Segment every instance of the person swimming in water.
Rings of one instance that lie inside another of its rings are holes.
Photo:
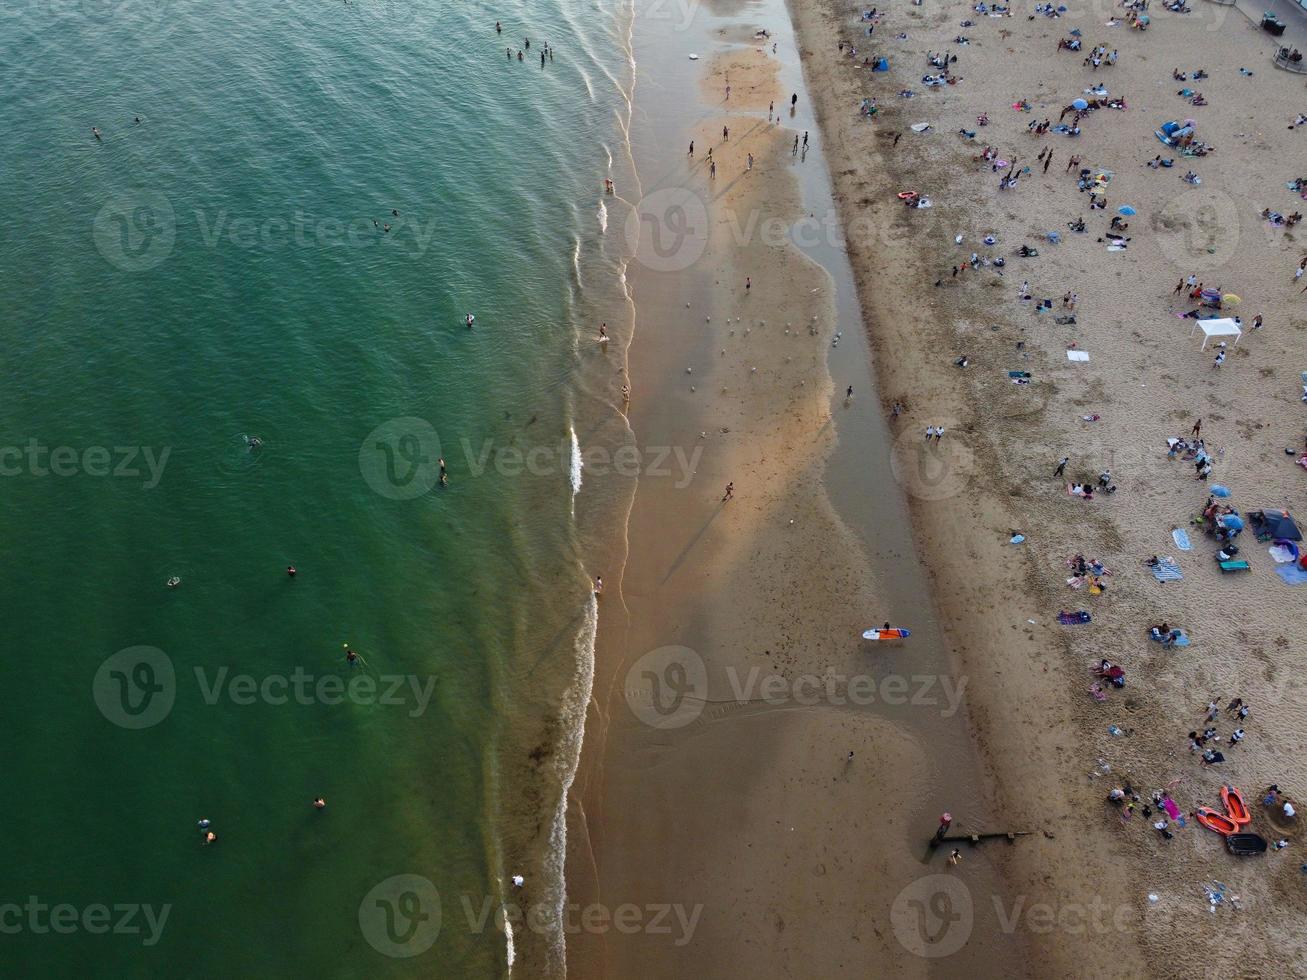
[[[605,345],[609,340],[606,330],[606,323],[601,323],[599,330],[599,335],[598,342]]]
[[[294,565],[288,565],[286,570],[289,578],[293,578],[297,575],[297,570]]]
[[[466,326],[470,329],[472,328],[475,320],[475,316],[471,312],[467,313],[465,318]]]
[[[316,797],[313,801],[314,808],[320,810],[325,809],[325,799],[322,797]]]
[[[101,140],[101,134],[97,127],[92,127],[92,132],[95,139]]]
[[[345,647],[346,653],[346,661],[352,666],[356,665],[361,660],[357,653],[347,646]]]

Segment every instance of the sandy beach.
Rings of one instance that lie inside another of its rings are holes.
[[[868,34],[861,7],[839,2],[794,4],[810,87],[822,93],[820,113],[886,409],[897,399],[908,407],[899,424],[912,433],[943,422],[952,466],[912,502],[914,522],[945,620],[966,667],[978,745],[991,767],[1008,823],[1039,826],[1055,836],[1013,850],[1009,887],[1064,914],[1045,929],[1021,928],[1045,962],[1080,975],[1260,974],[1265,963],[1297,973],[1305,964],[1295,925],[1305,904],[1298,827],[1259,800],[1268,783],[1302,794],[1302,709],[1297,697],[1303,593],[1278,579],[1267,547],[1246,533],[1238,541],[1251,570],[1222,575],[1214,559],[1219,546],[1195,524],[1213,484],[1229,486],[1238,511],[1292,509],[1302,500],[1302,308],[1293,274],[1304,252],[1294,233],[1260,217],[1264,208],[1289,216],[1302,201],[1285,186],[1302,154],[1302,79],[1271,67],[1274,41],[1233,9],[1198,3],[1190,14],[1152,8],[1147,31],[1130,29],[1125,8],[1097,5],[1052,20],[1023,7],[1011,17],[981,16],[964,4],[895,8]],[[1142,809],[1161,790],[1188,816],[1200,804],[1222,809],[1218,790],[1226,781],[1240,787],[1252,807],[1253,830],[1288,847],[1260,858],[1235,858],[1190,817],[1165,840]],[[1244,300],[1218,315],[1242,317],[1246,334],[1221,367],[1182,314],[1198,307],[1173,289],[1189,275]],[[1058,114],[1098,82],[1128,107],[1091,111],[1076,136],[1030,134],[1029,124]],[[1164,121],[1189,119],[1213,152],[1193,159],[1162,145],[1152,134]],[[1167,438],[1190,438],[1197,420],[1214,468],[1205,483],[1182,459],[1168,460]],[[1206,767],[1185,733],[1205,729],[1208,702],[1219,701],[1215,746],[1227,760]],[[1067,586],[1076,554],[1106,565],[1102,595]],[[1075,179],[1080,168],[1111,172],[1104,210],[1091,210]],[[1089,691],[1101,658],[1125,668],[1127,684],[1098,703]],[[927,89],[928,51],[956,53],[956,84]],[[1193,644],[1180,650],[1149,641],[1148,628],[1164,622],[1185,629]],[[1120,206],[1130,205],[1126,249],[1108,252],[1103,236]],[[986,145],[1027,173],[1009,190],[981,154]],[[1118,490],[1087,501],[1067,494],[1068,482],[1095,482],[1104,470]],[[1184,580],[1158,583],[1144,561],[1154,555],[1175,558]],[[1066,628],[1054,619],[1060,609],[1090,611],[1093,623]],[[906,209],[895,195],[912,189],[931,196],[932,209]],[[1106,799],[1124,786],[1141,796],[1129,814]],[[1083,61],[1099,42],[1119,56],[1096,70]],[[1083,928],[1095,906],[1113,910],[1106,929]],[[1007,262],[951,273],[974,253]],[[872,52],[890,61],[886,75],[860,67]],[[1080,53],[1058,49],[1074,29],[1083,40]],[[1246,719],[1224,710],[1236,697],[1251,707]],[[1192,550],[1180,551],[1171,529],[1187,529]],[[1201,90],[1208,105],[1193,106],[1178,91]],[[1145,166],[1159,153],[1176,160],[1171,169]],[[858,112],[864,97],[880,106],[870,120]],[[1037,259],[1013,255],[1022,244],[1039,249]],[[1046,175],[1037,155],[1047,147],[1054,154]],[[1030,372],[1029,384],[1014,384],[1010,371]],[[1068,360],[1069,348],[1089,354],[1087,363]],[[1237,726],[1247,733],[1236,748],[1228,740]],[[1210,78],[1176,80],[1203,67]]]
[[[631,273],[636,325],[629,343],[632,431],[645,460],[671,447],[695,464],[685,479],[642,473],[630,515],[626,569],[604,581],[591,711],[569,813],[568,903],[600,917],[625,904],[643,910],[629,930],[578,927],[568,937],[568,971],[578,976],[801,975],[930,974],[935,964],[922,942],[914,910],[947,866],[947,851],[925,847],[942,810],[973,831],[993,828],[994,786],[973,747],[966,682],[936,620],[925,569],[916,561],[905,497],[893,474],[894,439],[875,396],[851,271],[842,255],[822,150],[785,9],[775,3],[752,9],[747,23],[709,16],[662,39],[701,56],[690,74],[655,61],[637,80],[633,143],[643,185],[636,215],[670,235],[684,217],[691,230],[672,247],[642,238]],[[953,955],[949,970],[974,972],[984,962],[1021,976],[1024,944],[1002,935],[1007,850],[989,847],[967,854],[976,937]],[[886,619],[911,623],[915,648],[872,646],[858,635]],[[656,44],[660,26],[636,23],[637,64],[642,25]],[[670,934],[648,924],[663,909]]]
[[[990,17],[960,3],[897,8],[870,19],[846,2],[795,0],[790,9],[820,130],[789,110],[784,11],[713,11],[673,38],[685,50],[707,50],[704,21],[718,47],[696,65],[700,114],[673,132],[696,156],[642,168],[644,198],[684,188],[708,223],[700,257],[680,268],[635,268],[631,423],[638,442],[704,448],[687,489],[642,478],[631,513],[626,572],[602,609],[594,701],[570,816],[569,901],[656,901],[700,910],[680,944],[646,930],[582,932],[569,938],[569,966],[578,975],[935,975],[1048,973],[1090,976],[1258,972],[1260,963],[1305,964],[1295,925],[1305,905],[1295,822],[1260,801],[1267,784],[1303,794],[1295,630],[1305,595],[1277,577],[1265,543],[1239,538],[1249,571],[1222,574],[1200,519],[1212,485],[1229,486],[1238,511],[1292,509],[1301,489],[1300,314],[1295,233],[1260,216],[1294,212],[1301,78],[1272,68],[1274,42],[1233,9],[1206,4],[1186,14],[1153,9],[1148,30],[1131,29],[1124,7]],[[848,638],[883,617],[924,627],[911,667],[965,683],[954,712],[835,708],[830,694],[799,704],[794,678],[902,669]],[[1257,832],[1286,849],[1238,859],[1191,816],[1228,782],[1242,788]],[[1188,276],[1243,300],[1219,315],[1242,317],[1245,335],[1218,367],[1174,285]],[[968,831],[1029,831],[1015,842],[966,846],[956,867],[923,846],[944,808]],[[849,298],[793,230],[806,222],[829,251],[848,253],[857,293]],[[1078,135],[1029,130],[1081,97],[1126,100],[1085,114]],[[1186,157],[1153,137],[1163,121],[1193,119],[1209,154]],[[1167,446],[1198,421],[1213,470],[1205,481]],[[857,510],[852,484],[880,500],[890,472],[912,521]],[[828,169],[839,211],[823,217],[811,210],[814,182],[803,167]],[[954,53],[954,84],[923,87],[930,51]],[[1206,766],[1185,736],[1210,724],[1226,761]],[[1178,625],[1193,642],[1180,649],[1149,641],[1150,625]],[[741,227],[770,216],[792,229],[774,242]],[[1067,489],[1105,474],[1116,491],[1085,500]],[[1204,722],[1208,704],[1238,698],[1251,710]],[[1174,558],[1183,580],[1155,581],[1149,557]],[[1104,567],[1096,583],[1072,581],[1077,554]],[[1076,185],[1082,167],[1100,179],[1101,210]],[[783,677],[769,702],[737,679]],[[869,354],[840,329],[847,315],[865,325]],[[1126,669],[1124,688],[1094,675],[1104,659]],[[933,208],[904,208],[899,191],[930,195]],[[867,361],[874,365],[877,406],[862,395]],[[1089,611],[1091,623],[1060,625],[1058,610]],[[1182,815],[1156,830],[1160,798]],[[1176,160],[1171,169],[1144,166],[1160,152]],[[691,697],[665,699],[678,677]],[[917,583],[914,547],[927,564]]]

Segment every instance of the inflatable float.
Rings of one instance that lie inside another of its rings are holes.
[[[863,639],[874,641],[878,641],[902,639],[906,638],[910,636],[910,630],[906,628],[892,628],[886,628],[872,629],[865,631],[862,635]]]
[[[1228,815],[1241,828],[1252,822],[1251,814],[1239,790],[1233,786],[1227,785],[1221,788],[1220,793],[1221,799]]]
[[[1239,832],[1239,824],[1231,817],[1206,807],[1198,807],[1195,813],[1198,822],[1208,829],[1225,836]]]

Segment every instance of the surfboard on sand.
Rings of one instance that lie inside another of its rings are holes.
[[[910,630],[906,628],[891,628],[887,629],[879,628],[865,631],[862,635],[863,639],[875,641],[893,640],[906,638],[910,636]]]

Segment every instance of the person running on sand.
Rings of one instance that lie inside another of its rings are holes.
[[[728,482],[721,502],[723,503],[733,499],[734,486],[733,482]]]

